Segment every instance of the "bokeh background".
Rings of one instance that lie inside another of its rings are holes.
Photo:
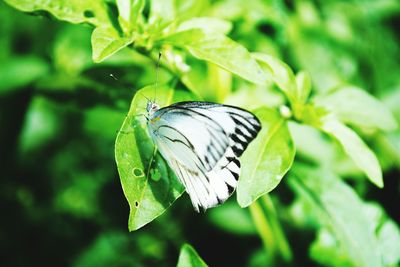
[[[122,191],[114,159],[114,145],[116,134],[124,119],[135,91],[155,81],[155,62],[139,53],[123,51],[99,64],[93,63],[90,39],[92,29],[91,25],[75,25],[60,21],[44,12],[25,14],[0,1],[0,198],[0,266],[174,266],[177,262],[180,246],[187,241],[210,266],[264,266],[269,262],[265,255],[263,245],[248,210],[239,208],[233,197],[224,206],[199,214],[195,213],[186,194],[182,197],[164,214],[138,231],[128,232],[127,224],[129,208]],[[251,51],[262,51],[281,58],[295,70],[307,70],[311,75],[315,92],[323,92],[344,83],[355,84],[381,100],[400,121],[400,3],[394,0],[358,1],[245,1],[224,0],[210,2],[201,14],[227,19],[234,24],[230,37],[243,44]],[[344,165],[341,171],[359,195],[366,201],[374,201],[398,225],[400,221],[399,199],[400,193],[400,131],[372,135],[366,139],[377,155],[384,170],[385,189],[376,188]],[[311,253],[309,247],[317,236],[314,229],[298,222],[307,220],[307,213],[296,213],[293,194],[284,180],[271,194],[280,220],[293,254],[292,262],[276,261],[276,266],[325,266],[326,262]],[[280,102],[277,93],[270,94],[272,107]],[[295,160],[307,161],[300,151]],[[326,253],[325,258],[339,256]]]

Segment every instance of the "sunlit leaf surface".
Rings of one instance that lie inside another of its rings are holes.
[[[277,111],[265,108],[261,108],[254,112],[261,122],[262,128],[256,139],[249,145],[247,149],[241,157],[242,167],[237,190],[237,196],[238,202],[242,207],[246,207],[263,194],[267,193],[274,189],[281,181],[284,175],[290,168],[294,158],[295,152],[295,148],[293,143],[285,120],[281,117]]]
[[[342,246],[346,255],[355,266],[382,266],[381,255],[379,250],[378,241],[374,233],[374,228],[368,222],[368,218],[364,212],[362,202],[352,188],[343,183],[340,178],[329,172],[302,167],[294,170],[294,175],[288,178],[289,183],[298,195],[305,198],[312,203],[314,208],[312,212],[316,213],[322,224],[329,228],[334,234],[339,241],[338,245]]]
[[[394,117],[385,105],[371,95],[357,87],[343,87],[338,90],[330,94],[318,97],[314,100],[316,104],[325,107],[337,115],[341,121],[361,127],[376,128],[388,131],[393,130],[397,127],[397,123]]]
[[[115,147],[115,155],[118,169],[123,189],[126,197],[130,206],[129,227],[131,231],[136,230],[154,219],[161,214],[181,195],[184,190],[183,186],[179,181],[160,154],[153,154],[155,147],[148,133],[144,117],[146,104],[147,101],[145,97],[153,98],[155,93],[155,86],[149,86],[137,92],[132,102],[131,107],[117,137]],[[164,86],[157,88],[157,101],[161,107],[184,99],[188,99],[188,95],[177,93],[175,94],[173,89]]]
[[[81,23],[86,22],[91,23],[95,25],[100,25],[108,23],[108,19],[105,2],[101,1],[91,0],[87,1],[71,0],[73,1],[54,0],[50,1],[44,0],[38,0],[34,1],[26,0],[6,0],[7,3],[21,10],[26,12],[43,11],[47,11],[58,19],[67,21],[73,23]]]
[[[209,33],[199,28],[197,29],[191,29],[173,34],[161,40],[163,42],[187,49],[193,56],[200,59],[209,61],[247,80],[258,84],[262,84],[266,83],[267,79],[266,75],[258,64],[251,56],[247,49],[238,43],[235,42],[231,39],[221,34],[215,33]]]
[[[186,244],[182,246],[177,265],[177,267],[206,267],[207,265],[200,257],[194,249],[194,248],[187,244]]]
[[[367,176],[373,183],[379,187],[383,187],[382,171],[380,166],[378,160],[375,155],[370,149],[356,133],[351,129],[345,125],[337,121],[333,120],[328,120],[322,125],[322,129],[326,132],[330,134],[338,140],[346,153],[354,162],[360,169],[364,171]]]

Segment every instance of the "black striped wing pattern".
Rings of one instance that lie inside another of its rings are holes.
[[[187,192],[196,211],[214,207],[224,202],[235,190],[240,173],[240,163],[239,158],[252,140],[256,137],[261,128],[260,122],[254,114],[240,108],[208,102],[181,102],[162,108],[153,113],[148,121],[149,131],[160,152],[185,187]]]

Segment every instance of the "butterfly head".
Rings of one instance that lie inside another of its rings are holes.
[[[147,105],[146,109],[149,115],[150,118],[154,113],[155,112],[160,109],[159,105],[154,102],[150,100],[147,101]]]

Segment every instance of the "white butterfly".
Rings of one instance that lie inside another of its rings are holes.
[[[196,211],[200,208],[205,209],[217,206],[227,200],[234,191],[236,187],[240,172],[240,162],[238,158],[257,135],[261,128],[260,122],[252,113],[236,107],[206,102],[181,102],[162,108],[160,108],[154,101],[147,100],[147,123],[150,134],[158,149],[185,187],[187,192]]]

